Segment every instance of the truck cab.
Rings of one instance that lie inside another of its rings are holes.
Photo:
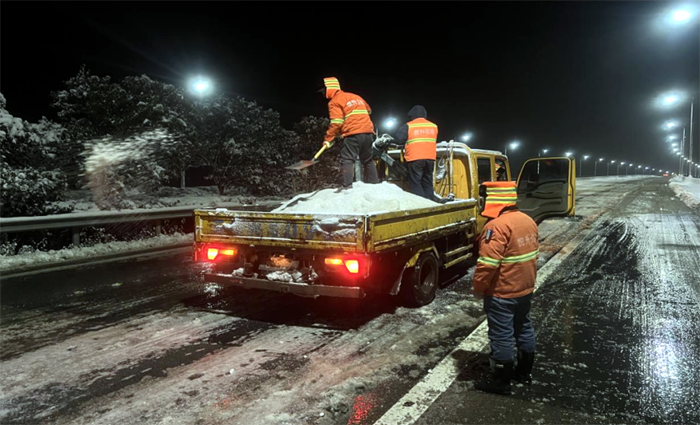
[[[571,216],[575,215],[575,182],[576,176],[575,161],[567,157],[540,157],[528,159],[523,165],[516,180],[512,174],[508,158],[502,152],[493,150],[473,149],[463,143],[452,141],[446,142],[437,143],[437,156],[434,169],[433,182],[436,195],[444,198],[450,196],[456,199],[477,199],[481,211],[484,205],[484,200],[479,194],[480,185],[488,181],[517,181],[518,203],[520,210],[529,215],[538,223],[546,218]],[[393,166],[386,165],[384,174],[389,182],[399,185],[406,191],[410,191],[402,150],[389,150],[388,155],[395,161]],[[487,220],[478,214],[477,218],[479,232]]]

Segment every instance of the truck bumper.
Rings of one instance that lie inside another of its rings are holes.
[[[363,298],[365,294],[364,290],[359,287],[327,286],[328,285],[310,285],[306,284],[274,281],[268,280],[235,276],[223,274],[208,273],[204,275],[204,281],[218,283],[224,285],[249,289],[260,289],[280,292],[315,298],[319,296],[339,297],[348,298]]]

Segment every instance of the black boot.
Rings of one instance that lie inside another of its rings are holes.
[[[517,359],[518,357],[518,362],[513,374],[513,379],[522,384],[529,385],[532,383],[532,378],[531,373],[534,361],[534,352],[525,352],[518,349]]]
[[[504,362],[496,361],[492,363],[494,366],[492,374],[485,379],[477,382],[475,388],[482,391],[505,395],[511,395],[511,387],[510,383],[513,373],[513,362]]]

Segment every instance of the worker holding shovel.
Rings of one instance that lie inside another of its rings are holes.
[[[374,125],[370,118],[371,109],[364,99],[353,93],[345,92],[340,89],[339,81],[334,77],[324,78],[324,88],[320,90],[329,101],[330,124],[324,139],[323,146],[311,161],[304,161],[287,168],[294,169],[302,169],[314,164],[319,156],[327,149],[331,147],[336,137],[342,137],[344,143],[341,152],[341,168],[343,179],[343,188],[351,188],[354,178],[354,163],[358,156],[364,170],[363,174],[365,183],[379,183],[378,175],[372,154],[372,146],[374,139]]]
[[[329,148],[337,136],[341,136],[345,140],[341,152],[341,168],[343,179],[343,187],[350,187],[354,179],[354,163],[358,155],[363,168],[364,183],[378,183],[378,177],[376,168],[372,155],[372,144],[374,140],[374,125],[370,119],[371,109],[362,97],[352,93],[341,91],[338,79],[333,77],[324,78],[325,96],[329,101],[328,105],[330,117],[330,124],[324,139],[324,147]]]

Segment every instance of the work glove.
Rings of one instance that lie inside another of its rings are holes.
[[[373,143],[373,147],[378,150],[383,150],[388,144],[394,140],[390,135],[386,134],[382,134],[381,136],[376,139]]]

